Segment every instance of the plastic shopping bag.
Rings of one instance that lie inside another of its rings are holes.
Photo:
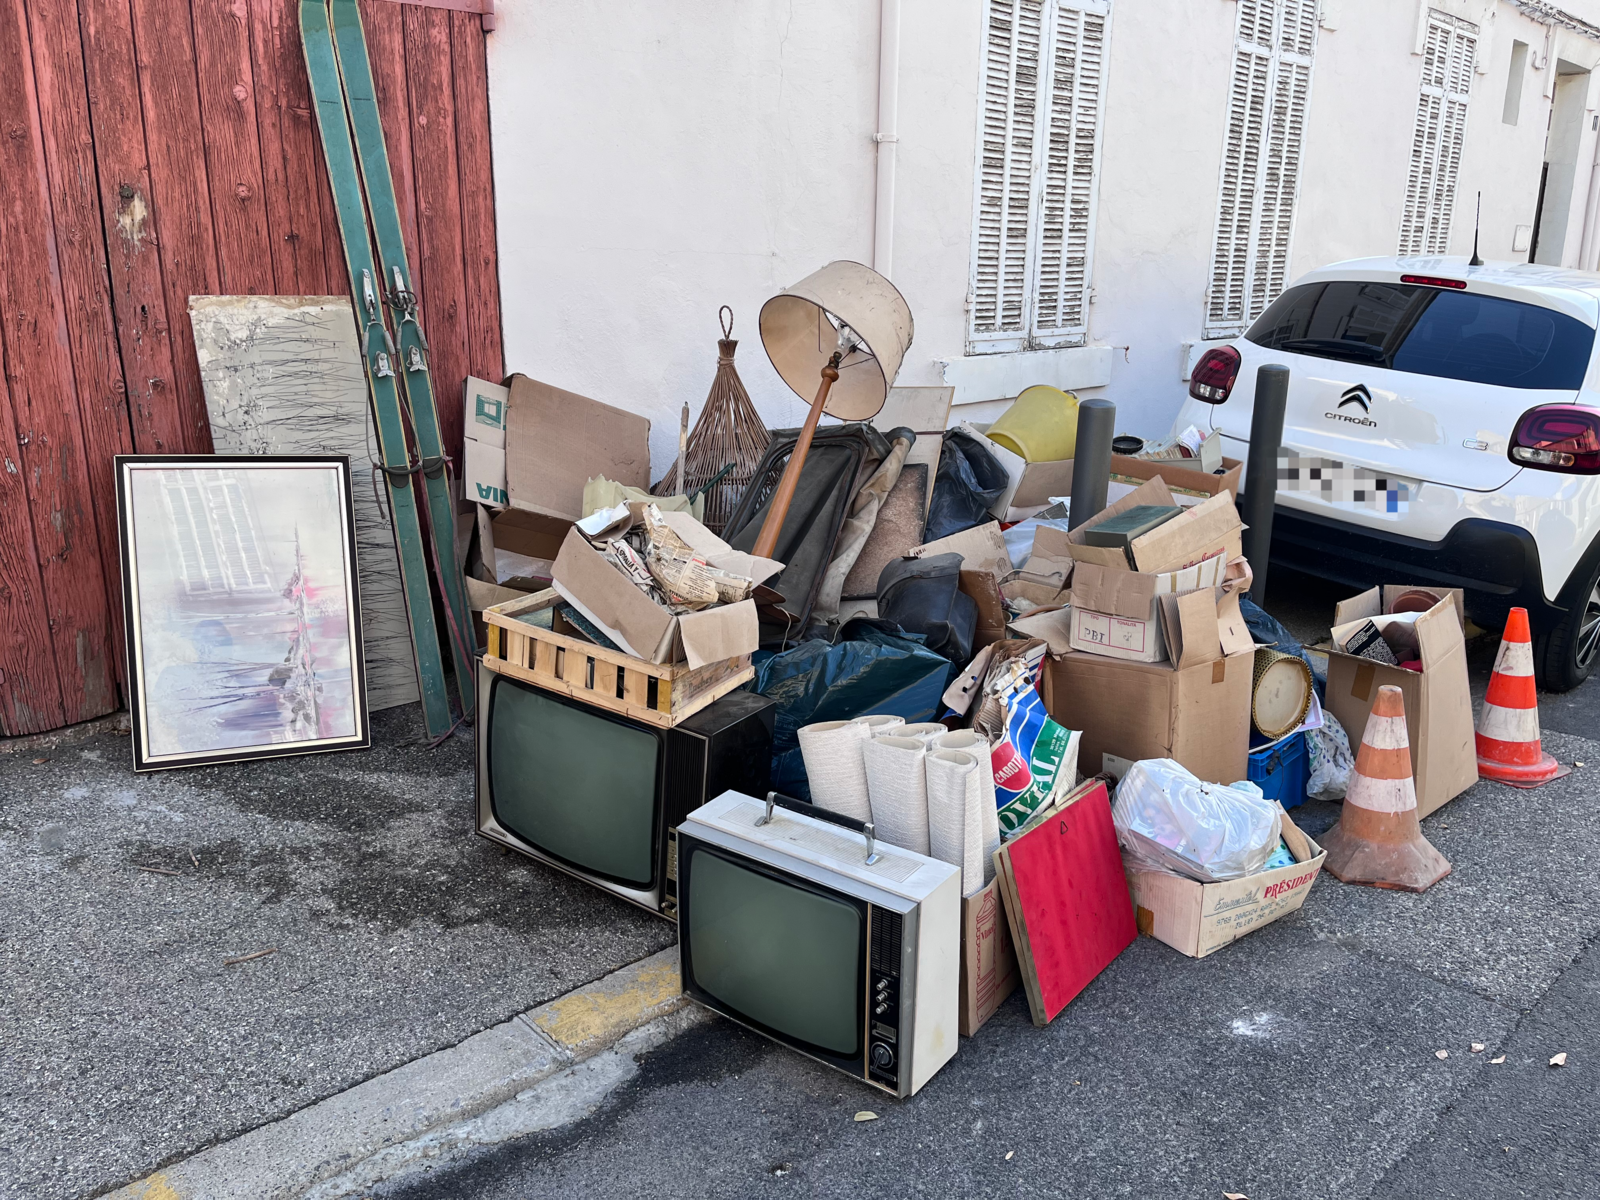
[[[1208,883],[1247,876],[1264,869],[1282,834],[1282,810],[1253,783],[1243,781],[1228,785],[1203,782],[1173,759],[1150,759],[1133,763],[1118,786],[1113,803],[1113,818],[1120,842],[1132,857],[1152,866]]]

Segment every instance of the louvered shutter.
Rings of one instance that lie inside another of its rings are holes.
[[[1423,66],[1404,210],[1397,251],[1402,255],[1435,255],[1447,252],[1473,72],[1478,26],[1437,10],[1429,10]]]
[[[1032,344],[1045,348],[1083,342],[1087,334],[1087,294],[1090,278],[1106,52],[1107,6],[1099,4],[1056,5],[1051,23],[1046,88],[1048,107],[1038,224]]]
[[[1241,332],[1282,290],[1287,276],[1317,27],[1316,0],[1239,0],[1236,37],[1205,326],[1206,337],[1224,337]]]
[[[1086,296],[1090,273],[1110,0],[989,0],[986,9],[971,284],[969,347],[972,352],[1014,350],[1081,343],[1087,334]]]
[[[971,340],[993,349],[1020,348],[1027,338],[1029,289],[1028,248],[1033,223],[1041,58],[1046,0],[990,0],[983,55],[984,78],[980,130],[972,280]]]

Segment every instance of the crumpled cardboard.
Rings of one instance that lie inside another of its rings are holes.
[[[571,528],[562,544],[553,568],[553,585],[561,595],[628,653],[652,663],[687,662],[691,669],[753,652],[759,645],[758,621],[753,599],[676,615],[636,586],[576,527]],[[661,517],[686,542],[718,569],[745,575],[759,583],[782,569],[782,564],[734,550],[685,512],[668,513]],[[637,523],[642,505],[630,504],[632,523]]]
[[[962,554],[961,569],[986,571],[994,576],[997,582],[1002,582],[1011,569],[1010,557],[998,522],[991,521],[915,547],[908,553],[907,557],[925,557],[952,552]]]

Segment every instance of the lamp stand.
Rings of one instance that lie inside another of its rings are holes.
[[[754,557],[773,558],[778,538],[795,494],[807,455],[832,385],[839,377],[838,367],[842,356],[836,352],[821,372],[821,382],[806,419],[800,430],[784,472],[774,493],[767,516],[752,551]]]

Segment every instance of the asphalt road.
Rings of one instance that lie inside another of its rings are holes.
[[[466,1037],[672,943],[669,924],[473,837],[471,734],[431,751],[420,744],[417,711],[410,708],[376,714],[373,750],[141,776],[131,773],[127,738],[110,734],[51,750],[0,755],[0,1197],[76,1197],[98,1193]],[[229,966],[223,960],[271,948],[274,954]]]
[[[1231,1191],[1259,1200],[1485,1200],[1600,1196],[1600,886],[1600,742],[1552,731],[1545,745],[1560,758],[1589,764],[1538,791],[1480,783],[1423,823],[1428,837],[1453,861],[1453,873],[1423,896],[1348,887],[1325,875],[1299,912],[1199,961],[1141,937],[1046,1029],[1034,1029],[1019,991],[912,1100],[898,1103],[719,1019],[653,1052],[587,1116],[545,1133],[451,1157],[377,1190],[382,1200],[533,1200],[538,1197],[953,1196],[1109,1196],[1216,1199]],[[1314,636],[1332,599],[1300,579],[1275,586],[1272,609],[1301,636]],[[1548,729],[1599,733],[1600,684],[1546,702]],[[1337,819],[1337,805],[1305,804],[1295,814],[1313,835]],[[1494,639],[1473,645],[1474,677],[1480,692],[1493,660]],[[1568,1065],[1552,1069],[1547,1060],[1564,1050]]]

